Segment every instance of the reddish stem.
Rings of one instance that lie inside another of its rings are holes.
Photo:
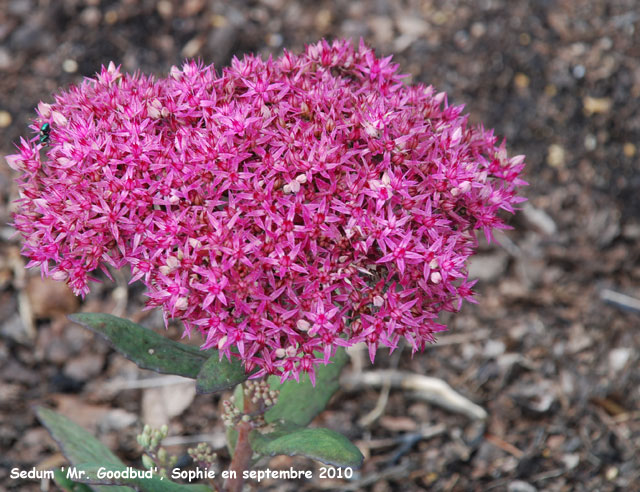
[[[249,435],[254,426],[250,419],[246,421],[241,419],[235,426],[238,435],[231,463],[229,468],[230,476],[225,482],[224,492],[242,492],[244,481],[243,472],[250,469],[253,452],[249,439]],[[261,400],[254,400],[251,395],[245,392],[243,399],[243,418],[249,418],[257,413],[264,413],[264,402]],[[243,385],[243,390],[247,389],[246,381]]]
[[[238,434],[237,440],[232,460],[229,468],[230,476],[225,483],[225,491],[230,492],[241,492],[242,490],[244,481],[243,476],[243,472],[251,467],[251,460],[253,452],[249,440],[249,434],[252,428],[249,422],[240,421],[236,426]]]

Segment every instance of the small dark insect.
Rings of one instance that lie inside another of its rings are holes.
[[[48,143],[50,135],[51,128],[49,123],[45,123],[40,127],[39,142],[40,144],[44,144]]]

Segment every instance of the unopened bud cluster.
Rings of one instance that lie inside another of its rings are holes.
[[[226,427],[233,427],[242,417],[242,413],[235,405],[233,396],[231,399],[222,401],[223,408],[222,417],[223,422]]]
[[[212,448],[206,443],[199,443],[196,448],[189,448],[187,451],[189,455],[200,467],[204,468],[208,468],[216,462],[217,458],[217,454],[213,452]]]
[[[177,462],[177,456],[169,455],[164,447],[160,446],[161,441],[167,437],[168,433],[168,426],[164,425],[159,429],[152,429],[148,424],[145,425],[141,434],[137,435],[137,441],[146,454],[142,455],[142,464],[148,469],[157,468],[157,473],[165,478],[168,474],[167,472],[173,468]]]
[[[159,429],[152,429],[147,423],[143,429],[142,433],[137,436],[137,440],[140,445],[145,449],[153,450],[157,450],[159,446],[161,441],[168,436],[168,426],[164,425]]]
[[[228,400],[223,400],[223,421],[227,427],[232,427],[240,421],[250,422],[255,429],[266,425],[264,417],[264,413],[276,404],[279,394],[278,390],[271,389],[270,385],[266,380],[256,381],[249,380],[244,383],[243,388],[243,407],[244,411],[240,411],[235,404],[235,399],[233,396]]]
[[[271,389],[270,385],[267,381],[261,380],[263,381],[248,381],[245,383],[244,392],[245,401],[250,400],[254,407],[260,409],[262,412],[276,404],[280,391]]]

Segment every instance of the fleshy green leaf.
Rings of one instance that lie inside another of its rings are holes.
[[[117,478],[100,478],[99,472],[102,467],[103,471],[121,472],[120,473],[134,470],[135,472],[148,473],[148,471],[129,468],[123,465],[85,463],[81,463],[76,467],[85,472],[84,482],[92,484],[103,484],[130,485],[140,492],[211,492],[212,489],[202,484],[179,484],[171,481],[158,475],[153,475],[149,477]]]
[[[316,383],[314,388],[307,374],[302,374],[299,383],[293,380],[280,384],[278,376],[269,377],[271,388],[280,390],[280,395],[275,406],[265,413],[265,420],[269,423],[281,422],[288,427],[296,426],[301,427],[307,426],[318,414],[324,410],[331,397],[339,387],[339,376],[342,369],[348,360],[348,356],[343,348],[339,348],[327,366],[321,364],[316,367]]]
[[[238,433],[235,428],[231,427],[227,427],[226,430],[227,447],[231,456],[234,454],[238,436]]]
[[[280,455],[302,455],[334,466],[359,468],[362,464],[363,456],[357,447],[341,434],[326,428],[306,428],[290,431],[278,431],[267,434],[262,434],[257,431],[251,431],[250,440],[253,450],[259,454],[271,456]]]
[[[36,414],[41,423],[45,426],[60,447],[62,452],[72,465],[89,460],[103,465],[126,466],[112,452],[90,433],[67,418],[49,409],[42,407],[36,407]],[[102,492],[135,492],[130,487],[91,487],[95,490]]]
[[[209,358],[202,366],[197,376],[196,387],[197,394],[213,393],[225,390],[231,388],[247,379],[247,376],[241,363],[235,361],[231,364],[225,357],[220,361],[217,353]]]
[[[234,401],[235,406],[242,412],[244,409],[244,386],[239,384],[234,389],[233,395]]]
[[[214,350],[203,351],[198,348],[170,340],[155,332],[131,321],[107,314],[89,313],[78,313],[68,316],[71,320],[86,327],[107,339],[119,352],[142,368],[165,374],[174,374],[195,379],[209,358],[218,359],[218,352]],[[244,375],[241,363],[237,361],[230,362],[224,358],[214,370],[223,372],[230,371],[237,373],[241,370]]]
[[[67,477],[65,472],[58,468],[54,470],[54,480],[57,485],[65,492],[92,492],[92,489],[87,485],[81,483],[75,482]]]

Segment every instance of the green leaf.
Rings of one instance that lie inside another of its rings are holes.
[[[212,393],[222,391],[231,388],[244,381],[248,378],[244,368],[240,362],[236,362],[230,363],[225,357],[220,361],[217,353],[209,358],[202,366],[197,376],[196,387],[196,392],[199,394]]]
[[[54,480],[57,485],[65,492],[91,492],[91,488],[85,484],[79,483],[67,478],[65,472],[58,468],[54,470]]]
[[[280,393],[277,404],[265,413],[265,420],[269,423],[281,422],[288,427],[296,426],[301,427],[307,426],[318,414],[324,410],[331,397],[339,387],[339,376],[342,369],[349,359],[343,348],[339,347],[329,365],[316,365],[316,383],[314,388],[307,374],[301,375],[299,383],[293,380],[280,384],[278,376],[269,377],[270,386],[274,389],[278,389]]]
[[[60,447],[62,452],[72,465],[76,465],[81,462],[90,461],[106,465],[125,466],[106,446],[84,429],[62,415],[43,407],[37,407],[35,411],[39,420],[47,429]],[[112,487],[108,488],[98,487],[93,487],[96,491],[113,492],[134,492],[130,487]]]
[[[114,479],[98,478],[98,470],[102,468],[113,471],[132,470],[91,434],[67,418],[49,409],[42,407],[36,407],[36,415],[59,445],[63,453],[73,466],[77,474],[72,479],[67,477],[66,472],[57,470],[54,474],[56,481],[61,480],[60,486],[76,492],[82,492],[86,490],[86,486],[82,484],[77,484],[73,481],[91,484],[91,488],[100,492],[134,492],[133,488],[126,486],[130,485],[142,492],[211,492],[211,489],[203,485],[187,485],[177,484],[166,479],[161,480],[159,476],[148,478]],[[83,471],[85,476],[80,475]]]
[[[236,429],[232,427],[227,427],[225,433],[226,433],[227,447],[231,456],[234,454],[238,436],[238,433]]]
[[[302,455],[334,466],[359,468],[362,464],[363,456],[357,447],[341,434],[326,428],[305,428],[291,431],[278,431],[267,434],[262,434],[257,431],[250,432],[250,442],[253,450],[259,454],[271,456],[280,455]]]
[[[86,327],[107,339],[119,352],[142,368],[165,374],[174,374],[195,379],[209,358],[218,359],[218,352],[214,350],[203,351],[198,348],[173,341],[149,329],[125,319],[108,314],[88,313],[78,313],[68,316],[71,320]],[[226,358],[219,365],[218,371],[234,371],[234,374],[243,370],[240,361],[229,362]]]
[[[92,484],[103,484],[130,485],[140,492],[210,492],[213,490],[204,484],[179,484],[157,475],[148,476],[149,471],[135,469],[121,465],[109,465],[90,463],[82,463],[76,467],[85,472],[84,482]],[[142,477],[137,476],[132,478],[113,478],[99,477],[100,470],[104,474],[105,471],[118,472],[122,473],[126,472],[130,474],[134,472],[146,474]]]
[[[64,455],[73,463],[76,464],[81,461],[85,463],[88,459],[94,462],[100,462],[123,465],[122,461],[97,439],[87,431],[70,420],[66,417],[52,410],[42,407],[36,407],[36,414],[41,423],[45,426],[55,440],[60,446]]]

